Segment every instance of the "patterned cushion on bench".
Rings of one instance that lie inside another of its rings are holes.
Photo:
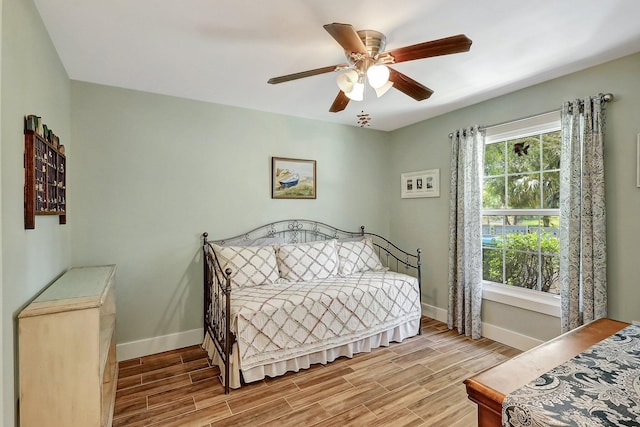
[[[232,272],[232,284],[237,287],[254,286],[266,283],[275,283],[279,278],[278,268],[274,246],[221,246],[213,244],[213,247],[223,272],[227,268],[231,268]]]
[[[296,281],[308,281],[318,279],[325,279],[338,274],[338,259],[336,249],[336,239],[320,241],[308,243],[280,245],[277,249],[277,259],[281,277],[287,280]]]

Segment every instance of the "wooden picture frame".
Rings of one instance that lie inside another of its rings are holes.
[[[276,157],[272,157],[271,184],[272,193],[271,196],[274,199],[316,199],[316,160],[310,160]]]
[[[428,170],[401,174],[401,198],[407,198],[436,197],[440,197],[439,182],[439,169]]]

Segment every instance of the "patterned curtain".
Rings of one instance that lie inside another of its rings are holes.
[[[452,135],[450,202],[449,217],[450,228],[449,243],[449,271],[448,282],[449,290],[448,313],[448,329],[457,328],[459,333],[476,338],[481,338],[482,266],[481,225],[482,191],[481,168],[484,145],[484,137],[477,127],[456,131]]]
[[[562,124],[562,140],[560,186],[560,283],[561,305],[561,331],[565,332],[596,319],[606,317],[607,309],[605,206],[605,193],[603,151],[603,138],[604,114],[602,96],[598,96],[564,103],[561,110]]]

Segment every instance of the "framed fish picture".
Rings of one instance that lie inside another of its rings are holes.
[[[316,160],[308,160],[276,157],[272,157],[272,171],[271,175],[272,199],[316,199]]]

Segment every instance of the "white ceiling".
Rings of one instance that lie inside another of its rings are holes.
[[[468,105],[559,76],[640,51],[640,0],[543,0],[526,2],[509,0],[402,0],[395,1],[302,0],[34,0],[70,78],[77,80],[356,126],[358,113],[363,110],[372,116],[371,129],[392,130]],[[349,23],[358,29],[373,29],[386,33],[388,50],[462,33],[474,41],[469,52],[402,63],[394,68],[432,89],[435,94],[420,103],[394,89],[378,100],[371,91],[364,102],[350,102],[344,111],[330,114],[328,110],[338,92],[333,72],[276,85],[267,84],[268,78],[346,62],[343,50],[322,27],[331,22]]]

